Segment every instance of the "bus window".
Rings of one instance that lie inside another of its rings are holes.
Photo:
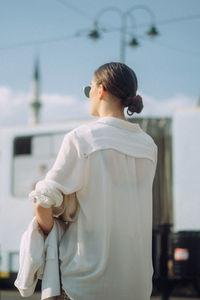
[[[35,189],[35,184],[40,180],[44,179],[47,172],[52,166],[54,162],[57,155],[59,149],[61,145],[64,134],[59,133],[57,134],[43,134],[35,135],[31,137],[19,137],[15,138],[14,143],[13,168],[12,188],[12,192],[13,196],[20,198],[26,198],[31,190]]]
[[[30,155],[31,153],[31,143],[32,137],[27,136],[25,137],[19,137],[15,138],[14,143],[14,156],[21,155]]]

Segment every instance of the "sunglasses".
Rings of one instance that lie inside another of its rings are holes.
[[[83,89],[84,95],[88,98],[89,98],[90,90],[91,90],[91,86],[87,85],[89,86],[84,86]]]

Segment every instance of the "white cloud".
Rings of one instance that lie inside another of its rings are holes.
[[[43,105],[42,113],[41,114],[41,118],[42,122],[48,122],[63,121],[67,120],[78,119],[89,118],[90,114],[89,113],[89,101],[80,100],[71,96],[67,96],[56,94],[43,94],[41,97]]]
[[[182,94],[178,94],[170,98],[162,99],[155,99],[155,98],[148,95],[143,94],[144,110],[143,108],[142,115],[144,116],[165,117],[172,117],[175,112],[180,109],[184,108],[195,107],[197,104],[197,100]]]
[[[70,96],[61,95],[57,94],[41,94],[42,107],[41,114],[41,123],[47,122],[66,121],[64,120],[78,119],[89,118],[89,101],[80,100]],[[19,92],[20,91],[15,92],[8,87],[4,86],[0,86],[0,126],[6,126],[18,124],[27,124],[30,117],[30,107],[31,93]]]
[[[8,125],[23,124],[27,123],[28,117],[28,106],[27,99],[28,95],[24,92],[16,92],[16,93],[6,86],[0,86],[0,126],[4,125]]]
[[[69,95],[51,94],[45,93],[41,95],[42,103],[41,122],[55,122],[76,119],[90,118],[89,107],[89,101],[80,100]],[[31,94],[21,91],[13,91],[10,87],[4,86],[0,86],[0,126],[3,126],[19,124],[27,124],[28,122],[30,112],[29,109]],[[156,99],[148,95],[143,94],[144,108],[140,117],[146,116],[163,117],[172,116],[177,109],[188,107],[194,107],[196,104],[196,100],[188,96],[179,94],[167,99]]]

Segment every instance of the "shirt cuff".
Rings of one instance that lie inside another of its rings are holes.
[[[35,190],[30,193],[29,196],[29,200],[32,201],[45,208],[49,208],[49,207],[53,206],[57,207],[61,205],[63,201],[63,195],[59,190],[48,183],[44,181],[39,181],[36,185],[36,186]]]

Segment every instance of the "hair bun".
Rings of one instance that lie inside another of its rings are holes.
[[[127,99],[129,103],[127,113],[128,115],[132,115],[134,112],[139,113],[141,112],[143,108],[143,104],[142,97],[139,95],[135,95],[137,96],[131,96],[127,98]]]

